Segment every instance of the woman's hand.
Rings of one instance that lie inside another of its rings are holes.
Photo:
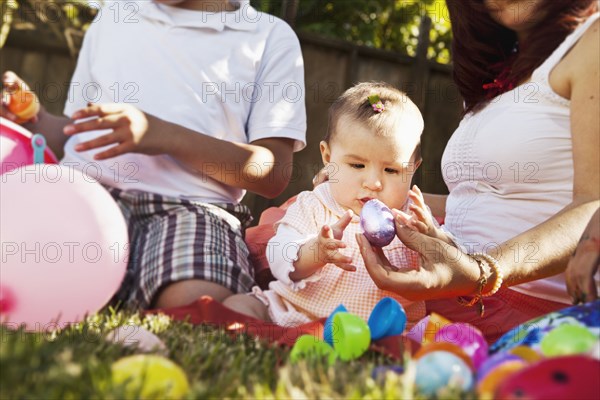
[[[93,130],[112,129],[112,132],[79,144],[75,147],[75,151],[86,151],[110,145],[115,145],[95,155],[93,159],[102,160],[132,152],[153,155],[166,153],[165,135],[161,135],[159,125],[164,124],[164,121],[145,113],[137,108],[127,104],[114,104],[90,104],[85,108],[74,113],[72,119],[77,120],[97,117],[88,121],[65,126],[64,133],[69,136]]]
[[[598,209],[591,219],[583,234],[574,254],[569,262],[565,273],[566,275],[567,291],[573,299],[574,304],[583,303],[596,300],[598,297],[596,283],[594,278],[600,267],[600,209]]]
[[[437,298],[454,297],[474,294],[478,288],[477,283],[480,276],[479,266],[473,259],[455,247],[435,238],[430,237],[403,225],[396,218],[396,232],[399,239],[409,248],[419,253],[421,257],[421,268],[414,270],[401,270],[391,265],[381,249],[372,247],[362,233],[356,237],[367,270],[375,283],[381,289],[397,293],[412,301]]]

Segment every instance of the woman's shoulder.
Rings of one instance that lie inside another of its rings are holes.
[[[570,55],[564,61],[568,63],[567,68],[571,73],[571,80],[574,82],[578,80],[587,80],[592,76],[598,74],[598,69],[600,65],[600,21],[597,17],[594,22],[588,28],[574,47]]]
[[[579,42],[575,45],[574,50],[578,50],[581,55],[587,55],[584,58],[588,59],[588,61],[593,61],[598,62],[598,57],[593,57],[593,55],[597,55],[600,51],[600,18],[595,18],[594,22],[587,29],[583,34]]]
[[[556,92],[567,99],[571,98],[573,86],[578,83],[591,84],[590,79],[597,73],[600,63],[600,19],[596,19],[588,26],[565,56],[556,66],[552,72],[550,78],[551,84]]]

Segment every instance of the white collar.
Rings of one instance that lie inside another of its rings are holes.
[[[227,28],[240,31],[252,31],[256,30],[258,21],[261,17],[257,11],[250,5],[249,0],[238,0],[239,6],[238,10],[229,12],[193,11],[156,3],[154,1],[144,2],[140,5],[140,14],[142,17],[163,22],[174,27],[189,28],[209,28],[220,32]]]

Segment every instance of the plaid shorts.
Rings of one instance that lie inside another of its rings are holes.
[[[113,302],[121,302],[128,306],[146,308],[151,307],[156,294],[168,284],[182,280],[195,279],[213,282],[225,287],[235,293],[248,293],[255,284],[249,260],[249,252],[244,240],[244,231],[252,219],[250,211],[244,204],[211,204],[197,202],[140,191],[125,191],[113,188],[106,188],[120,206],[128,225],[129,237],[129,260],[126,274],[120,289],[113,299]]]

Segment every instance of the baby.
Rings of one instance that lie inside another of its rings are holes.
[[[328,172],[328,180],[310,191],[300,193],[283,218],[276,225],[276,234],[268,243],[267,256],[275,281],[271,282],[268,290],[262,291],[256,286],[251,295],[234,295],[225,300],[225,305],[239,312],[284,326],[295,326],[328,316],[338,305],[343,304],[349,311],[367,320],[375,304],[384,297],[392,297],[401,303],[406,311],[409,326],[425,316],[424,302],[411,302],[394,293],[381,290],[374,284],[366,270],[354,234],[361,232],[359,216],[364,204],[371,199],[378,199],[392,209],[404,210],[407,224],[418,230],[436,230],[435,226],[418,188],[410,189],[411,180],[421,162],[420,137],[423,130],[423,119],[417,107],[406,95],[388,84],[380,83],[361,83],[347,90],[330,106],[328,132],[320,145],[322,159]],[[419,255],[406,247],[397,237],[383,251],[392,264],[404,269],[415,269],[419,267]]]

